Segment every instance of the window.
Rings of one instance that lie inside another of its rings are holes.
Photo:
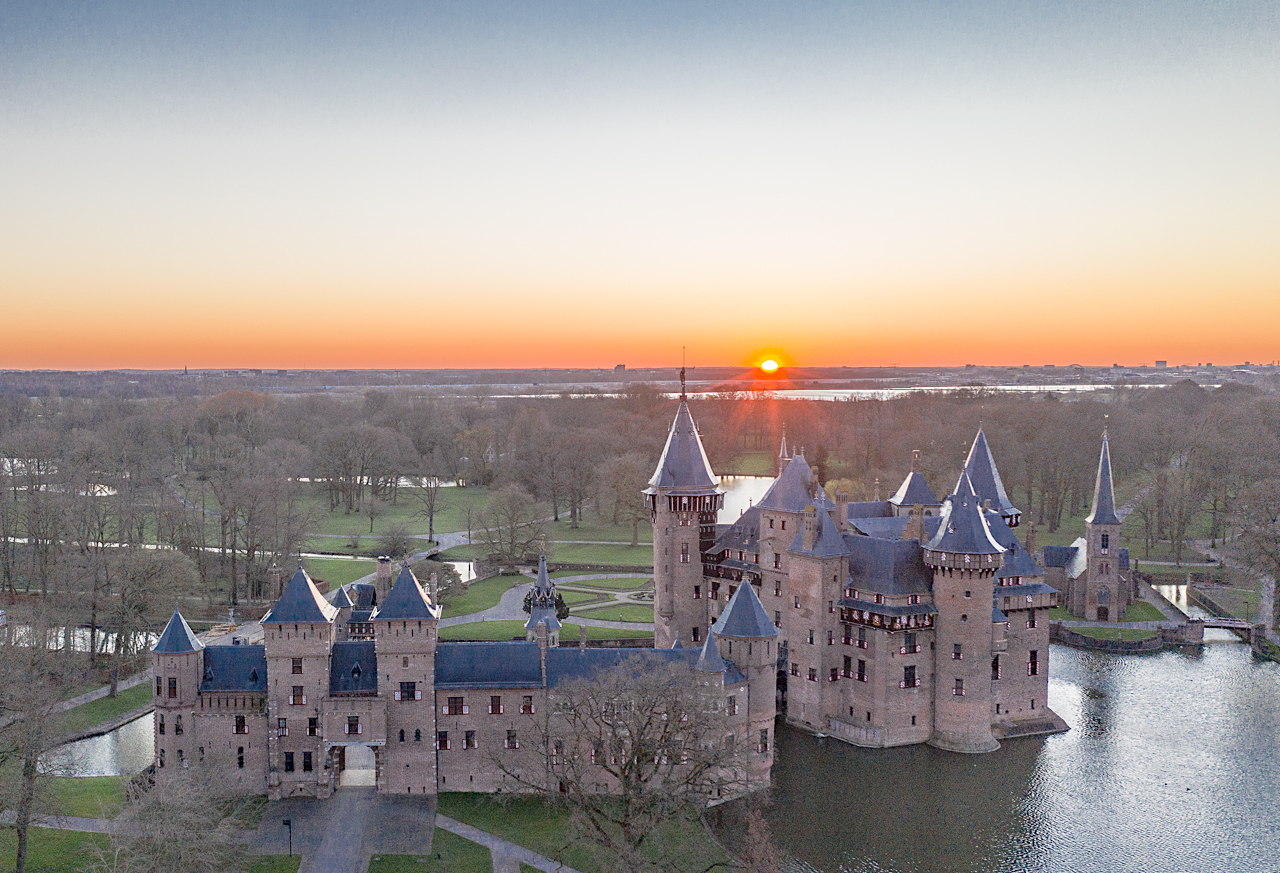
[[[302,665],[302,658],[292,658],[291,673],[299,676],[303,672]]]
[[[712,582],[711,590],[709,594],[709,598],[713,600],[719,600],[719,595],[720,583],[716,582]]]
[[[775,588],[774,592],[775,596],[780,597],[781,595],[781,587],[780,580],[775,580]]]
[[[903,678],[900,684],[900,688],[910,688],[919,687],[920,681],[916,675],[916,669],[915,665],[911,665],[903,667]]]
[[[1027,676],[1034,676],[1039,674],[1038,650],[1031,650],[1029,653],[1029,657],[1027,671]]]
[[[288,736],[287,718],[283,717],[277,718],[277,736],[280,737]]]
[[[319,727],[318,723],[319,721],[318,717],[308,718],[307,735],[313,737],[318,736],[319,731]]]
[[[954,679],[953,696],[963,696],[965,695],[963,679],[959,678]]]
[[[402,668],[408,668],[409,664],[409,659],[407,655],[402,658]]]
[[[972,596],[972,594],[971,590],[965,590],[964,593],[964,597],[969,600]]]
[[[727,709],[727,715],[733,716],[738,714],[738,707],[735,694],[728,696]]]
[[[876,594],[874,600],[875,604],[881,604],[885,603],[884,595],[880,594]]]
[[[800,676],[799,667],[797,662],[791,662],[790,670],[790,674],[794,676]]]
[[[839,676],[839,672],[837,668],[831,667],[829,674],[829,681],[834,682],[838,680]]]
[[[696,643],[700,641],[700,628],[696,626],[692,628],[692,641]]]
[[[504,746],[506,749],[518,749],[519,747],[517,731],[508,729]]]
[[[308,751],[302,753],[303,758],[302,767],[303,772],[313,772],[313,753]]]
[[[163,714],[159,714],[158,717],[157,726],[159,735],[165,735],[166,731],[165,722],[165,718]]]
[[[306,699],[303,686],[292,686],[289,701],[289,705],[305,705]]]
[[[1035,612],[1034,610],[1030,612],[1030,617],[1026,621],[1026,628],[1030,629],[1038,627]]]
[[[758,751],[762,753],[769,751],[769,744],[768,729],[761,729],[759,733]]]
[[[794,608],[799,609],[800,607],[800,599],[799,595],[794,595]]]
[[[1106,554],[1109,547],[1109,534],[1104,533],[1100,535],[1100,545],[1103,551],[1103,554]]]
[[[828,629],[827,636],[827,641],[828,645],[834,645],[834,631]]]
[[[437,733],[437,742],[436,746],[437,750],[450,750],[450,744],[449,737],[447,731],[441,731]]]
[[[347,717],[347,723],[345,727],[345,733],[348,735],[358,735],[362,734],[362,727],[358,715],[353,715]]]
[[[532,695],[526,695],[522,697],[521,714],[533,714],[535,711]]]
[[[464,749],[474,749],[477,747],[476,738],[476,732],[473,730],[469,730],[465,732],[464,741]]]
[[[813,645],[815,641],[815,633],[813,629],[808,629],[808,644]]]
[[[155,692],[156,696],[163,696],[163,677],[156,677],[156,687]]]
[[[770,529],[774,529],[774,519],[770,517],[769,521],[769,525]]]
[[[502,700],[501,696],[491,696],[489,707],[489,714],[503,714],[503,709]]]
[[[776,569],[780,569],[781,565],[781,554],[774,554],[773,559],[773,567]]]
[[[962,648],[961,644],[957,643],[953,645],[952,660],[963,660]]]
[[[239,769],[244,769],[245,765],[244,758],[244,747],[238,747],[237,752],[237,765]]]
[[[904,640],[903,644],[900,648],[900,654],[905,654],[918,653],[920,648],[916,640],[916,634],[913,632],[906,632],[904,635]]]
[[[421,742],[421,737],[422,733],[421,729],[414,729],[414,742]]]
[[[701,585],[694,585],[694,599],[701,599]]]
[[[160,768],[164,768],[165,764],[165,751],[163,748],[159,750],[158,765]]]
[[[444,710],[444,714],[453,716],[469,714],[469,707],[465,705],[464,698],[460,696],[454,697],[450,696]]]
[[[689,546],[686,542],[681,545],[680,563],[690,563],[690,557]]]
[[[811,666],[808,670],[808,681],[817,682],[817,669]]]
[[[828,600],[828,613],[833,615],[834,611],[834,601]]]
[[[857,647],[864,649],[868,648],[867,639],[867,632],[865,626],[860,626],[858,630]]]
[[[200,763],[203,763],[205,758],[205,751],[204,746],[199,746],[198,751],[198,759]]]
[[[288,773],[294,772],[295,769],[294,752],[285,752],[284,757],[284,771]]]
[[[410,701],[421,700],[421,691],[416,689],[416,682],[399,682],[399,691],[394,693],[394,699],[400,701]]]
[[[177,698],[178,695],[177,690],[177,679],[172,677],[168,679],[168,696],[170,699]]]
[[[857,671],[855,675],[856,680],[862,682],[867,682],[866,660],[859,659],[857,662]]]
[[[775,611],[774,617],[774,621],[775,627],[780,628],[781,624],[781,616],[780,611]]]
[[[787,524],[785,519],[781,519],[781,528],[782,530],[786,530],[786,524]]]
[[[915,594],[909,596],[909,603],[912,605],[919,605],[921,601],[919,596],[921,595]]]
[[[234,718],[234,734],[246,734],[248,733],[246,721],[246,717],[242,715],[236,715]]]
[[[182,720],[182,716],[180,714],[175,717],[174,734],[177,735],[181,735],[184,733]]]
[[[998,680],[1001,678],[1000,655],[995,655],[992,660],[991,675],[992,680]]]
[[[398,739],[402,744],[405,740],[405,732],[403,728],[399,730]]]

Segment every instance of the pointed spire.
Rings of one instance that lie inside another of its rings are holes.
[[[713,673],[725,672],[726,668],[726,663],[720,655],[714,634],[709,633],[694,668],[700,672]]]
[[[175,605],[174,613],[152,651],[161,654],[183,654],[197,651],[204,648]]]
[[[723,493],[713,472],[683,393],[663,451],[653,475],[649,481],[649,489],[674,488],[686,493],[691,490],[707,493]]]
[[[1086,519],[1087,524],[1117,525],[1122,522],[1116,514],[1108,438],[1104,429],[1091,514]]]
[[[538,571],[534,589],[535,593],[540,596],[554,596],[554,584],[550,578],[547,570],[545,546],[545,539],[543,539],[540,545],[540,554]]]
[[[967,457],[962,475],[967,474],[973,491],[981,500],[990,500],[993,508],[1010,521],[1010,526],[1016,526],[1021,513],[1012,503],[1007,495],[983,430],[980,428]],[[961,481],[958,482],[954,493],[964,494]]]
[[[338,609],[325,600],[301,565],[301,559],[298,567],[263,623],[308,622],[330,622],[338,613]]]
[[[410,568],[406,564],[402,568],[385,600],[371,616],[371,620],[424,620],[439,619],[441,608],[432,604]]]
[[[777,636],[778,630],[769,617],[754,590],[753,585],[744,581],[735,591],[724,611],[711,628],[714,633],[726,636],[744,638],[763,638]]]

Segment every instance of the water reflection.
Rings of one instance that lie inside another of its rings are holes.
[[[104,735],[83,740],[63,746],[42,758],[40,766],[44,771],[73,776],[111,776],[136,774],[152,763],[154,752],[153,716],[149,713]]]
[[[1049,702],[1073,729],[1056,737],[1007,741],[997,753],[979,756],[954,755],[923,747],[887,750],[865,750],[779,728],[770,826],[781,844],[807,871],[1002,871],[1223,871],[1268,869],[1280,848],[1274,805],[1280,786],[1280,665],[1253,661],[1246,646],[1225,644],[1145,656],[1115,656],[1053,646]],[[733,824],[723,823],[720,830],[732,840]]]
[[[759,502],[773,481],[771,477],[743,476],[721,476],[720,481],[721,487],[725,489],[724,506],[719,512],[718,521],[722,524],[730,524],[737,520],[741,514],[753,505]]]

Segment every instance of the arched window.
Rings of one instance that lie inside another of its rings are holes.
[[[405,742],[405,732],[402,728],[399,732],[399,742]]]
[[[414,742],[421,742],[421,729],[415,729],[414,734]]]

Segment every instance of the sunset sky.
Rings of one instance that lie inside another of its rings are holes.
[[[697,365],[756,363],[760,349],[777,349],[796,365],[1271,362],[1280,348],[1280,2],[1021,2],[530,3],[3,3],[0,20],[0,368],[648,366],[679,364],[681,346]]]

